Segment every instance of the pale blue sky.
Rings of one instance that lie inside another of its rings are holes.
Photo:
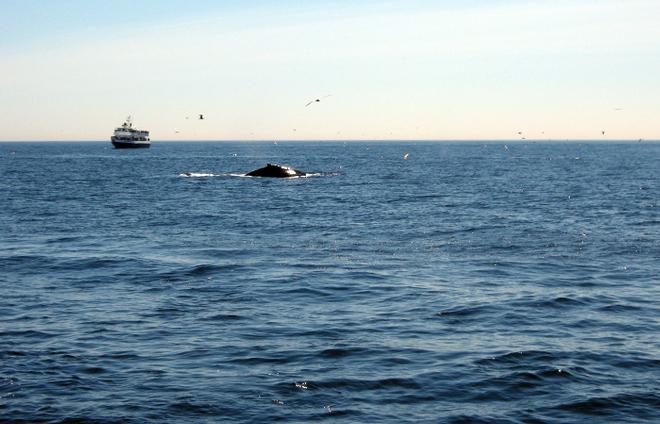
[[[0,140],[105,140],[126,115],[133,115],[136,126],[151,130],[153,140],[178,139],[515,139],[519,130],[529,139],[660,139],[660,54],[660,2],[653,0],[544,1],[507,0],[495,1],[230,1],[136,0],[95,1],[0,0]],[[320,102],[305,108],[308,100],[331,94]],[[208,117],[203,121],[191,119],[200,112]]]

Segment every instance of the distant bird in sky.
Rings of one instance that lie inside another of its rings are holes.
[[[320,102],[322,100],[320,99],[326,98],[332,96],[330,95],[325,95],[325,96],[311,100],[304,106],[307,107],[312,104],[316,102]]]
[[[602,135],[605,135],[605,131],[603,130],[601,131]]]
[[[199,120],[204,120],[205,119],[203,114],[199,114]]]

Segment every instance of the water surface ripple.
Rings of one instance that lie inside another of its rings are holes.
[[[660,143],[649,143],[457,143],[406,142],[306,143],[156,143],[148,151],[114,151],[108,143],[0,143],[0,422],[47,423],[96,423],[335,422],[428,423],[655,422],[660,414],[660,220]],[[287,180],[233,177],[269,163],[282,163],[325,176]]]

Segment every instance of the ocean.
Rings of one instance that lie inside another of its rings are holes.
[[[0,423],[306,423],[320,421],[344,423],[612,423],[659,422],[660,406],[660,142],[160,142],[148,149],[114,150],[109,142],[0,143]],[[236,175],[277,162],[320,175],[295,179],[245,178]]]

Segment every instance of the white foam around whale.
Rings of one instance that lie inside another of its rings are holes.
[[[183,172],[185,173],[181,173],[177,176],[184,177],[209,177],[222,176],[223,174],[203,173],[187,172]]]
[[[258,178],[265,178],[263,177],[257,177],[249,176],[245,174],[233,173],[229,173],[217,174],[213,173],[191,172],[185,172],[178,174],[179,177],[194,178],[217,177],[235,177]],[[325,176],[335,176],[339,173],[305,173],[307,174],[296,176],[292,176],[283,179],[290,179],[305,178]]]

